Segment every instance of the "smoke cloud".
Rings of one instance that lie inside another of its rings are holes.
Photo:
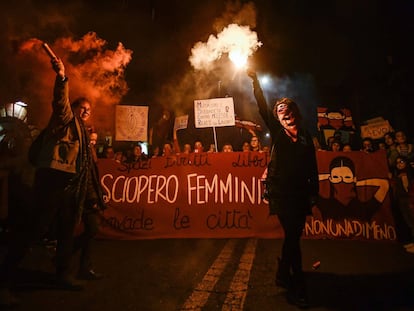
[[[240,26],[236,24],[231,24],[226,27],[217,36],[211,35],[206,43],[200,42],[196,43],[192,50],[192,54],[189,59],[190,62],[196,70],[208,70],[212,68],[212,63],[220,58],[225,53],[230,54],[236,52],[246,57],[250,56],[263,44],[258,40],[257,33],[251,30],[249,26]]]
[[[259,40],[257,33],[253,30],[256,25],[256,9],[252,2],[242,4],[238,1],[227,1],[222,15],[214,20],[211,26],[211,32],[206,34],[207,40],[194,41],[188,58],[189,70],[178,79],[163,85],[158,94],[160,103],[165,103],[164,108],[172,111],[177,115],[190,114],[189,128],[178,135],[181,142],[192,142],[196,139],[201,139],[206,145],[213,142],[211,129],[196,129],[193,124],[194,120],[193,115],[194,100],[230,96],[234,98],[236,114],[245,120],[247,115],[251,121],[259,122],[260,118],[252,94],[252,86],[250,78],[246,75],[245,71],[238,68],[233,64],[228,56],[231,52],[236,50],[240,54],[244,54],[246,58],[253,55],[262,44]],[[239,147],[233,132],[223,133],[229,128],[223,128],[218,139],[233,141],[235,149]],[[232,136],[231,140],[228,135]]]
[[[224,57],[233,50],[237,50],[249,57],[263,44],[258,39],[257,33],[252,30],[256,25],[256,9],[252,2],[241,4],[240,1],[227,1],[222,15],[215,20],[212,25],[212,33],[205,42],[199,41],[194,44],[188,59],[191,69],[186,73],[177,81],[164,85],[159,93],[159,102],[167,102],[164,108],[172,109],[178,114],[184,113],[192,109],[194,100],[215,97],[222,97],[228,95],[233,84],[237,88],[246,87],[247,93],[251,93],[251,84],[246,84],[245,73],[237,69],[231,62],[228,57]]]
[[[215,66],[220,64],[213,64],[226,53],[230,58],[232,53],[236,53],[247,59],[263,44],[258,39],[257,33],[251,29],[256,28],[256,10],[254,4],[250,2],[242,5],[239,1],[228,1],[224,12],[221,17],[216,19],[213,27],[218,34],[217,35],[211,34],[206,42],[198,41],[191,50],[189,61],[194,69],[199,70],[204,70],[211,71]]]
[[[59,38],[53,43],[48,43],[57,56],[61,58],[65,65],[66,73],[69,79],[71,101],[80,96],[88,97],[94,108],[91,121],[95,127],[108,131],[112,131],[114,126],[111,122],[115,111],[114,107],[128,91],[128,86],[125,80],[125,70],[132,57],[132,51],[125,48],[122,43],[118,43],[115,50],[108,49],[106,40],[101,38],[94,32],[89,32],[78,40],[68,37]],[[42,67],[39,72],[44,74],[31,81],[32,89],[26,89],[26,96],[30,97],[32,104],[31,118],[31,122],[41,127],[45,126],[51,111],[50,105],[55,73],[51,67],[49,58],[41,46],[43,42],[35,37],[22,43],[19,48],[18,58],[32,61],[32,65]],[[45,90],[50,95],[46,95]]]
[[[247,46],[240,50],[249,57],[249,64],[259,71],[270,64],[269,71],[285,72],[279,51],[281,44],[273,23],[270,36],[265,25],[270,21],[262,19],[258,29],[256,6],[251,2],[232,0],[204,3],[196,1],[140,2],[94,2],[79,0],[62,3],[26,0],[18,4],[7,2],[0,4],[1,26],[0,38],[4,44],[0,49],[0,61],[1,65],[0,104],[20,100],[28,104],[28,122],[39,127],[45,126],[50,116],[53,85],[55,74],[51,67],[49,58],[40,45],[45,40],[58,56],[64,61],[69,79],[71,101],[80,96],[89,97],[94,106],[91,121],[99,131],[112,132],[114,128],[114,106],[119,103],[128,104],[144,104],[149,106],[149,125],[158,118],[157,113],[166,108],[177,115],[192,114],[194,100],[228,96],[234,97],[236,116],[258,123],[262,123],[252,93],[252,83],[243,70],[237,69],[229,59],[228,54],[234,46]],[[238,34],[238,41],[227,39],[231,30]],[[267,94],[279,93],[282,87],[279,82],[279,88],[266,90]],[[258,9],[274,7],[258,2]],[[266,48],[261,48],[257,31]],[[296,87],[301,87],[303,83],[293,83]],[[90,16],[91,8],[97,13]],[[139,53],[139,58],[132,54]],[[299,78],[291,75],[291,79]]]

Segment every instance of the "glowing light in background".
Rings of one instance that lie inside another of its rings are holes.
[[[27,119],[27,108],[26,110],[27,104],[21,101],[17,101],[13,103],[8,103],[4,105],[4,106],[0,108],[0,116],[3,117],[14,117],[24,121],[28,120]]]
[[[216,36],[210,35],[207,42],[197,42],[192,49],[192,53],[189,59],[190,62],[193,67],[198,70],[207,70],[211,68],[213,62],[221,58],[223,54],[228,54],[231,61],[235,64],[237,68],[241,68],[246,65],[248,57],[252,55],[262,44],[258,39],[257,33],[251,30],[249,26],[242,26],[235,24],[231,24],[226,27]]]
[[[269,84],[271,81],[269,77],[267,76],[263,76],[259,78],[260,84],[264,86],[269,85]]]

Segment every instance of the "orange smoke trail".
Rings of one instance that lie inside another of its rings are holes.
[[[67,76],[69,77],[70,93],[71,100],[81,96],[87,97],[92,103],[95,109],[92,115],[92,123],[98,130],[113,131],[114,125],[114,106],[120,102],[122,98],[129,90],[124,76],[126,68],[132,58],[132,51],[125,48],[120,42],[114,51],[107,48],[107,42],[99,37],[93,32],[89,32],[78,40],[68,37],[60,38],[54,43],[49,45],[64,62]],[[19,57],[27,62],[31,62],[30,66],[34,68],[38,66],[42,68],[35,72],[39,72],[38,79],[32,79],[33,88],[28,87],[26,96],[38,102],[34,108],[32,105],[32,124],[44,127],[50,114],[44,112],[51,110],[50,104],[54,79],[54,73],[50,66],[50,60],[48,56],[42,49],[42,41],[37,38],[33,38],[22,43],[19,48]]]
[[[118,43],[117,49],[113,51],[106,48],[107,42],[101,38],[97,37],[96,33],[90,32],[77,41],[70,38],[62,38],[57,41],[55,45],[66,52],[67,58],[65,63],[68,74],[71,78],[71,92],[77,96],[85,96],[97,104],[102,105],[113,105],[119,103],[120,99],[128,92],[128,86],[124,79],[124,75],[126,67],[131,59],[132,51],[125,49],[122,43]]]

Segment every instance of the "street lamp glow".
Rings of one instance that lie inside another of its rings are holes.
[[[27,107],[27,104],[21,101],[17,101],[13,104],[23,107]]]
[[[259,78],[261,84],[264,85],[268,85],[270,82],[270,78],[267,76],[263,76]]]
[[[28,106],[27,104],[21,101],[15,101],[17,102],[9,103],[5,104],[4,106],[0,107],[0,116],[3,117],[13,117],[26,121],[27,111],[26,107]]]

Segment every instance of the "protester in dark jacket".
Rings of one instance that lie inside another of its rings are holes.
[[[283,98],[277,101],[273,108],[268,107],[255,72],[249,71],[249,75],[253,81],[254,94],[258,105],[259,111],[271,134],[272,142],[270,161],[268,165],[266,181],[269,206],[271,215],[277,214],[285,235],[276,278],[276,285],[287,288],[289,302],[304,308],[308,305],[305,286],[304,274],[302,268],[302,257],[300,247],[300,239],[306,220],[306,216],[311,214],[311,209],[315,204],[319,189],[317,164],[315,150],[311,135],[303,128],[301,115],[297,105],[294,101],[288,98]]]
[[[33,242],[40,241],[49,228],[52,221],[56,221],[56,236],[57,240],[56,257],[56,286],[63,289],[74,290],[83,290],[83,285],[74,279],[71,270],[71,264],[75,225],[80,222],[85,203],[89,203],[94,196],[97,205],[104,205],[99,192],[93,193],[89,189],[99,189],[99,182],[91,171],[91,153],[88,146],[89,138],[84,122],[89,118],[91,107],[90,102],[84,101],[76,107],[72,107],[69,100],[69,95],[68,79],[65,74],[65,66],[59,58],[53,58],[51,62],[54,70],[57,74],[54,88],[51,117],[42,137],[41,146],[36,162],[37,168],[33,187],[35,199],[33,215],[26,215],[28,223],[20,228],[13,230],[9,240],[8,251],[1,266],[0,273],[1,288],[0,299],[0,305],[11,305],[14,301],[8,290],[14,280],[15,270],[24,257],[26,252]]]
[[[394,191],[393,195],[395,208],[399,211],[401,215],[405,225],[408,229],[409,233],[407,236],[403,237],[403,245],[406,251],[410,253],[414,253],[414,215],[413,211],[411,207],[412,202],[414,179],[413,168],[411,167],[407,158],[403,156],[397,156],[394,166],[393,177]]]

